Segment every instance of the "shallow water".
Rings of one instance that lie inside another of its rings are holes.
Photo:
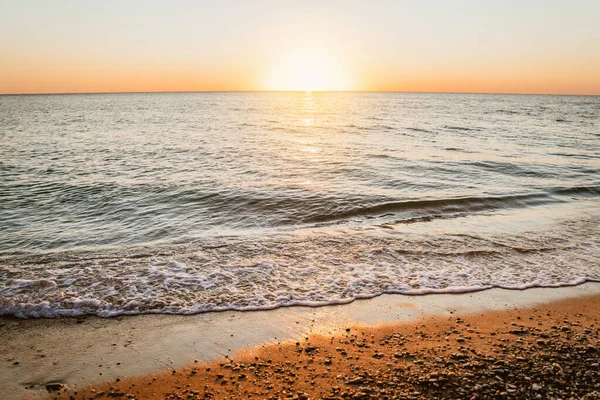
[[[95,314],[104,316],[153,312],[188,313],[227,309],[256,309],[298,304],[314,305],[340,302],[387,293],[421,293],[476,290],[492,287],[558,286],[600,279],[600,228],[600,97],[360,93],[181,93],[173,94],[131,94],[0,96],[0,172],[0,315],[45,316]]]

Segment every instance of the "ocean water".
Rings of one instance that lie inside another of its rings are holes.
[[[285,306],[342,303],[387,293],[418,294],[471,291],[497,287],[520,289],[536,286],[560,286],[600,280],[600,97],[503,95],[380,93],[264,93],[182,93],[0,96],[0,316],[37,317],[155,313],[186,314],[230,309],[253,310]]]

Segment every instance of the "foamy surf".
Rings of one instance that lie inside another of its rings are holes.
[[[383,294],[422,295],[440,293],[458,293],[500,288],[520,290],[533,287],[557,287],[581,284],[587,281],[599,281],[600,233],[598,218],[563,222],[557,231],[526,231],[513,235],[489,235],[472,232],[440,233],[436,227],[428,232],[427,222],[421,223],[420,234],[360,228],[349,231],[314,231],[297,234],[203,240],[188,244],[94,252],[61,252],[36,256],[12,257],[4,260],[0,269],[0,314],[24,318],[94,315],[105,317],[153,313],[190,314],[228,310],[260,310],[291,306],[317,306],[346,303]],[[456,219],[444,223],[457,227],[465,222]]]

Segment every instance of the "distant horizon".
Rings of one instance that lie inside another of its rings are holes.
[[[120,91],[64,92],[12,93],[0,93],[0,96],[31,96],[54,95],[71,95],[134,94],[158,94],[213,93],[379,93],[383,94],[387,93],[392,94],[453,94],[476,95],[496,95],[519,96],[562,96],[585,97],[599,97],[600,94],[574,93],[537,93],[515,92],[478,92],[440,91],[394,91],[390,90],[386,91],[382,90],[187,90],[174,91],[172,90],[166,90],[162,91]]]

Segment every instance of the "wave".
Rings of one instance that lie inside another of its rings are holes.
[[[392,126],[381,124],[373,126],[375,127],[372,128],[376,130],[379,129],[386,130],[390,131],[396,129]]]
[[[569,282],[560,282],[549,284],[542,284],[534,282],[517,285],[493,285],[466,287],[449,287],[442,289],[421,289],[389,290],[378,293],[363,294],[348,298],[318,301],[304,300],[292,300],[274,304],[255,306],[235,306],[231,305],[206,307],[202,305],[198,305],[180,308],[168,306],[161,308],[153,308],[145,309],[138,304],[134,304],[122,309],[115,308],[98,299],[86,299],[73,301],[68,308],[58,304],[44,303],[21,303],[17,305],[10,305],[3,306],[0,299],[0,315],[22,319],[39,318],[54,318],[92,316],[104,318],[150,314],[193,315],[212,312],[237,311],[265,311],[288,307],[319,307],[348,304],[358,300],[371,299],[382,295],[389,294],[416,296],[442,294],[460,294],[478,292],[492,289],[519,290],[525,290],[533,288],[555,288],[576,286],[589,282],[595,282],[600,283],[600,279],[579,278]],[[164,304],[162,301],[157,304]]]
[[[561,157],[566,157],[579,159],[588,160],[595,160],[600,159],[600,155],[583,154],[579,153],[573,153],[557,152],[553,152],[548,154]]]
[[[553,188],[548,191],[556,195],[566,196],[575,195],[589,197],[593,197],[600,196],[600,185],[595,186],[579,186],[571,187]]]
[[[570,201],[572,197],[600,197],[600,185],[548,188],[540,188],[537,193],[499,196],[475,196],[451,198],[411,199],[389,199],[383,196],[344,193],[337,196],[327,196],[318,192],[305,192],[293,186],[287,192],[269,193],[262,191],[236,191],[232,190],[206,191],[188,186],[166,185],[121,185],[101,182],[79,185],[71,183],[48,183],[16,184],[2,200],[8,211],[0,219],[4,233],[1,238],[0,253],[17,253],[19,249],[48,250],[77,246],[81,247],[99,245],[125,245],[163,240],[176,241],[213,234],[218,230],[233,229],[267,229],[325,223],[342,223],[346,221],[383,216],[389,214],[402,219],[470,214],[502,209],[522,208],[543,204]],[[377,180],[370,171],[355,167],[334,166],[338,173],[372,181]],[[385,182],[388,187],[421,190],[425,187],[401,180]],[[41,221],[52,230],[24,232],[24,225],[33,227]],[[383,154],[372,155],[394,161],[395,157]],[[83,236],[78,233],[84,225],[90,233]],[[508,163],[502,168],[513,169]],[[474,165],[482,169],[481,161]],[[25,218],[21,216],[27,210]]]
[[[215,238],[187,244],[84,252],[62,252],[42,255],[0,258],[0,315],[23,318],[95,315],[103,317],[154,313],[187,314],[228,310],[258,310],[297,305],[314,306],[345,303],[388,293],[411,295],[466,292],[492,288],[521,289],[532,287],[553,287],[579,284],[588,281],[600,281],[600,269],[596,261],[600,255],[600,226],[598,218],[563,222],[560,230],[491,235],[429,233],[422,235],[370,235],[365,233],[320,233],[251,238]]]
[[[431,133],[431,131],[423,128],[411,127],[406,127],[405,129],[417,132],[430,133]]]
[[[388,213],[393,213],[413,211],[429,214],[438,214],[463,212],[476,212],[501,208],[507,208],[522,207],[560,201],[551,197],[546,194],[536,194],[490,197],[469,197],[442,199],[420,200],[413,200],[390,202],[369,206],[363,206],[354,208],[350,210],[346,210],[323,215],[317,215],[306,219],[302,222],[310,223],[353,218],[366,216],[381,215]]]
[[[460,126],[444,125],[444,128],[447,129],[457,131],[480,131],[483,129],[479,128],[467,127]]]
[[[553,170],[546,168],[544,169],[535,165],[529,165],[517,164],[509,162],[489,161],[485,161],[480,161],[468,162],[460,164],[483,169],[495,173],[499,173],[510,176],[529,177],[538,177],[543,178],[553,174]]]
[[[507,114],[512,115],[520,114],[520,112],[512,110],[504,109],[499,109],[496,111],[495,112],[503,114]]]
[[[468,197],[422,200],[415,200],[395,201],[367,206],[363,206],[331,213],[312,216],[303,220],[304,223],[316,223],[350,219],[362,217],[394,215],[400,213],[409,214],[419,214],[417,217],[413,216],[395,223],[409,223],[413,221],[421,222],[427,220],[445,218],[454,214],[461,215],[491,210],[504,209],[523,208],[546,204],[566,202],[566,196],[591,197],[600,196],[600,186],[590,186],[561,187],[541,189],[538,193],[515,195],[480,197]]]
[[[469,150],[463,148],[453,147],[447,147],[443,149],[446,151],[458,152],[471,154],[475,153],[475,151]]]

